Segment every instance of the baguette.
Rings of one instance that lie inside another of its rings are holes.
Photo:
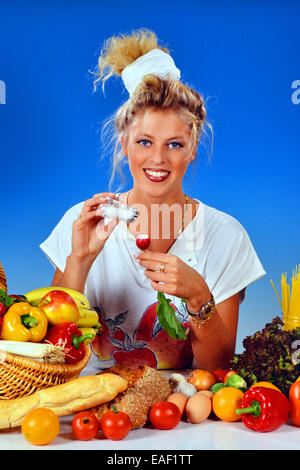
[[[63,416],[72,414],[110,401],[127,388],[127,381],[121,377],[111,373],[106,373],[99,375],[83,376],[62,384],[37,391],[31,395],[20,398],[9,400],[0,400],[0,429],[12,428],[21,425],[24,418],[27,413],[36,408],[41,407],[49,408],[58,416]]]

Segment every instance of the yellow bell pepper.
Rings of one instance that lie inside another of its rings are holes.
[[[3,317],[3,322],[1,334],[3,340],[18,341],[28,341],[38,343],[46,336],[48,324],[48,320],[46,316],[40,308],[31,306],[28,302],[17,302],[9,308]]]

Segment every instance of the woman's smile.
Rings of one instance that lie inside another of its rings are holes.
[[[151,181],[154,182],[161,182],[166,180],[169,176],[171,172],[170,171],[158,170],[147,169],[149,168],[145,169],[143,169],[147,178]]]

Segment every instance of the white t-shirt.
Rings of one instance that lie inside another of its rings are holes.
[[[189,332],[189,321],[185,304],[180,298],[166,294],[175,309],[177,317],[186,329],[188,340],[177,340],[170,338],[160,325],[156,317],[157,293],[152,287],[150,279],[145,276],[144,269],[132,254],[139,252],[135,242],[135,238],[128,230],[126,224],[120,221],[106,242],[103,249],[94,262],[87,277],[84,292],[92,307],[98,311],[100,321],[104,327],[104,334],[96,336],[92,344],[93,354],[88,368],[102,369],[117,364],[132,366],[143,364],[162,369],[179,369],[191,366],[193,358]],[[244,227],[233,217],[207,205],[196,199],[199,203],[195,216],[175,241],[168,253],[175,255],[202,275],[214,297],[217,304],[246,288],[249,284],[266,274]],[[40,246],[54,267],[64,271],[67,258],[71,252],[72,224],[81,212],[84,201],[70,208],[64,215],[48,237]]]

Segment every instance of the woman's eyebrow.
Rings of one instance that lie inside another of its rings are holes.
[[[164,140],[169,140],[167,141],[172,140],[179,139],[184,140],[184,137],[182,136],[173,136],[175,137],[171,137]],[[140,133],[142,134],[138,134],[146,137],[147,137],[151,139],[155,138],[154,137],[146,133]]]

